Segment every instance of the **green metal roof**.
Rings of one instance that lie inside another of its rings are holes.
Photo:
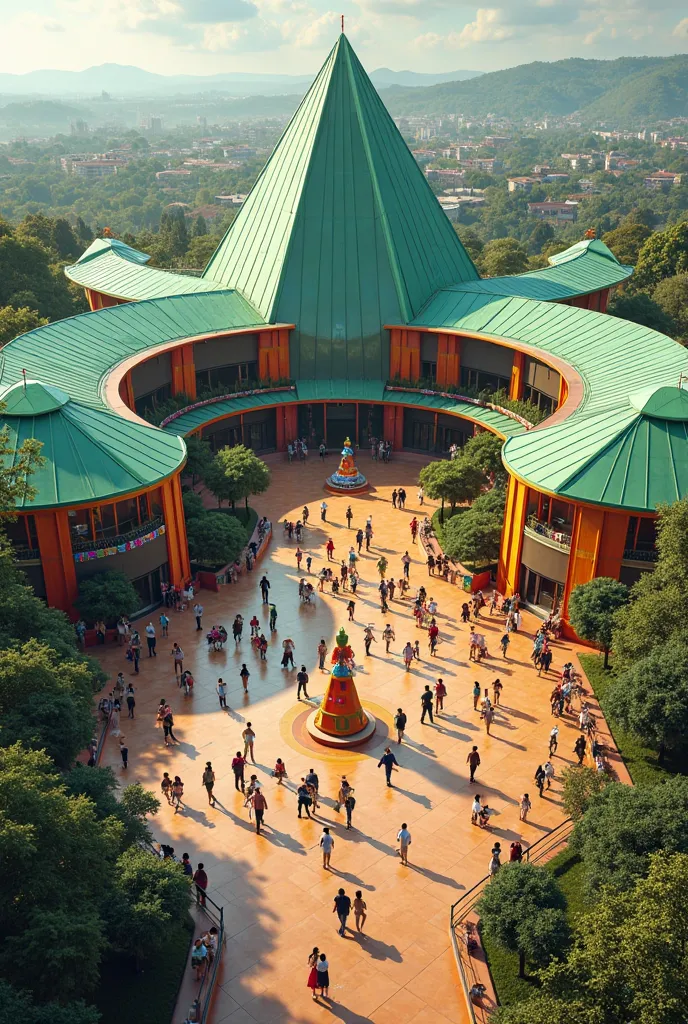
[[[145,266],[150,257],[115,239],[96,239],[75,264],[64,269],[68,278],[83,287],[117,298],[136,301],[182,294],[191,294],[218,290],[218,285],[198,277],[176,274],[170,271]]]
[[[220,401],[186,412],[165,426],[164,431],[186,435],[219,418],[236,414],[259,407],[285,403],[326,401],[383,403],[425,408],[469,418],[505,437],[521,433],[526,429],[521,423],[497,411],[478,406],[463,400],[458,396],[445,397],[414,392],[385,391],[385,381],[353,381],[339,379],[330,381],[297,380],[295,392],[260,392],[255,395]]]
[[[573,307],[518,298],[496,298],[453,291],[442,291],[413,323],[418,326],[449,328],[513,342],[526,351],[531,347],[562,359],[576,370],[583,382],[584,394],[578,407],[562,420],[546,421],[533,430],[508,439],[502,452],[506,467],[533,486],[578,501],[640,511],[654,510],[658,502],[670,502],[688,493],[688,473],[681,468],[688,462],[688,447],[683,456],[679,442],[685,425],[661,413],[663,405],[671,412],[676,403],[666,404],[664,389],[676,388],[680,374],[688,372],[688,354],[682,346],[655,331],[621,319]],[[628,401],[642,383],[660,397],[643,399],[664,418],[652,418],[639,413]]]
[[[380,98],[343,34],[285,131],[250,194],[204,272],[204,279],[239,289],[267,319],[298,324],[291,345],[292,373],[299,378],[385,378],[388,371],[388,350],[380,330],[384,323],[410,320],[436,290],[454,282],[477,279],[476,270]]]
[[[69,400],[49,410],[37,410],[35,414],[3,415],[4,425],[8,428],[10,448],[16,449],[27,439],[34,438],[42,443],[41,453],[47,462],[32,475],[30,484],[38,490],[34,501],[22,497],[17,502],[18,508],[33,509],[94,502],[114,498],[153,484],[174,472],[184,460],[186,451],[182,438],[125,419],[113,413],[84,406]],[[0,403],[7,397],[0,392]]]

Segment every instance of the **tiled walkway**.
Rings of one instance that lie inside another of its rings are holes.
[[[499,839],[505,851],[516,836],[529,845],[563,818],[558,779],[544,800],[536,799],[528,825],[519,823],[517,801],[524,790],[537,797],[532,774],[546,757],[551,723],[548,696],[555,679],[539,679],[529,660],[535,618],[525,613],[523,635],[513,639],[507,663],[499,652],[502,618],[484,623],[491,657],[477,667],[468,662],[467,627],[456,625],[463,593],[445,582],[429,581],[420,551],[411,545],[408,523],[419,510],[416,498],[419,461],[400,459],[389,465],[372,464],[367,456],[360,463],[375,489],[352,502],[355,528],[372,513],[375,536],[371,553],[359,563],[363,573],[350,640],[361,666],[356,679],[359,692],[379,720],[379,733],[359,752],[312,751],[300,741],[295,672],[280,669],[280,641],[290,635],[311,676],[310,694],[322,694],[327,677],[317,671],[316,645],[323,635],[331,651],[336,630],[345,623],[347,596],[318,595],[314,607],[299,605],[294,542],[287,542],[279,525],[260,569],[217,595],[203,592],[204,631],[196,633],[193,613],[171,614],[170,641],[158,640],[158,659],[141,661],[135,721],[122,720],[131,756],[127,777],[158,792],[163,770],[184,778],[186,806],[177,816],[165,802],[153,824],[155,836],[205,863],[212,898],[224,905],[228,939],[213,1010],[213,1024],[321,1021],[333,1016],[348,1022],[371,1020],[378,1024],[463,1024],[465,1017],[448,931],[450,905],[486,873],[492,844]],[[330,535],[343,558],[354,536],[346,528],[346,499],[328,496],[328,525],[321,524],[318,512],[325,470],[314,458],[307,467],[273,462],[273,486],[255,504],[275,522],[298,516],[305,501],[312,513],[302,548],[320,569]],[[401,574],[400,556],[408,548],[412,556],[411,589],[423,582],[438,602],[443,640],[436,659],[429,660],[425,635],[416,630],[409,603],[395,602],[384,620],[379,610],[375,564],[384,551],[395,579]],[[256,755],[269,806],[265,836],[257,837],[234,787],[230,763],[247,719],[257,732]],[[250,649],[247,624],[255,611],[267,626],[257,583],[266,570],[280,618],[265,664]],[[360,888],[368,905],[366,935],[337,936],[332,900],[340,885],[352,896]],[[395,749],[401,768],[389,790],[377,765],[398,706],[405,708],[410,721],[405,742]],[[504,682],[503,702],[488,738],[472,705],[473,681],[488,686],[497,675]],[[297,820],[295,785],[311,765],[319,773],[323,804],[318,821]],[[331,975],[330,1002],[314,1004],[307,986],[306,957],[315,944],[328,954]],[[237,611],[247,623],[240,651],[208,652],[204,630],[220,621],[229,629]],[[441,674],[447,685],[445,712],[433,726],[419,724],[420,692]],[[346,832],[333,804],[342,772],[356,788],[355,831]],[[175,685],[171,641],[179,640],[196,679],[195,695],[187,700]],[[180,744],[166,750],[154,719],[159,697],[171,700]],[[475,789],[495,808],[491,832],[470,825],[470,805]],[[323,869],[317,844],[324,823],[332,826],[336,841],[330,873]],[[408,638],[421,638],[422,660],[406,675],[399,651]],[[200,776],[208,759],[216,770],[218,807],[209,808]],[[396,833],[404,821],[412,833],[409,867],[402,867],[395,852]],[[575,728],[562,721],[557,770],[571,762]],[[476,787],[469,786],[465,757],[474,742],[483,757]],[[379,636],[370,658],[363,658],[362,630],[371,621]],[[131,668],[114,646],[102,655],[108,671]],[[229,711],[221,711],[214,688],[219,675],[229,681]],[[290,773],[286,786],[277,787],[269,772],[280,755]],[[388,657],[379,634],[386,620],[392,622],[397,638]],[[393,510],[389,494],[402,483],[408,494],[406,511]],[[117,739],[108,737],[103,761],[119,768]],[[244,660],[251,671],[249,696],[244,697],[238,674]],[[569,658],[570,645],[555,645],[554,670]],[[189,1005],[194,987],[188,970],[181,1005]]]

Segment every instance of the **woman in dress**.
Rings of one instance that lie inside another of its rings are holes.
[[[316,966],[317,976],[317,985],[321,990],[321,994],[323,997],[327,997],[330,982],[329,979],[329,964],[324,953],[320,953]]]
[[[120,716],[121,706],[119,700],[115,700],[113,706],[111,717],[112,736],[120,737]]]
[[[318,974],[316,966],[319,958],[319,949],[316,945],[308,958],[307,962],[309,970],[307,985],[312,991],[312,999],[317,999],[315,990],[318,985]]]

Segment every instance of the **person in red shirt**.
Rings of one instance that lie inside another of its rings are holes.
[[[257,834],[260,834],[263,822],[264,812],[268,807],[267,801],[260,788],[255,790],[251,799],[251,803],[255,816]]]
[[[327,554],[328,560],[333,560],[332,556],[335,548],[332,538],[329,538],[326,547]]]
[[[435,702],[436,700],[435,714],[438,714],[440,710],[443,710],[443,700],[447,693],[446,687],[442,679],[439,677],[434,687],[435,693]]]
[[[241,789],[242,794],[245,790],[245,785],[244,772],[246,761],[239,750],[236,754],[231,763],[231,767],[235,777],[235,789],[237,790]]]
[[[409,525],[411,530],[412,540],[415,543],[418,530],[418,525],[419,527],[418,521],[415,516],[414,516]]]
[[[432,656],[436,656],[436,651],[439,640],[439,628],[433,618],[430,627],[428,628],[428,632],[430,652]]]
[[[199,863],[196,871],[193,876],[193,881],[196,887],[196,895],[197,901],[201,906],[205,906],[206,901],[205,896],[205,891],[208,885],[208,877],[204,869],[204,863]]]

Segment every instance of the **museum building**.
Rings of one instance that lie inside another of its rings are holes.
[[[37,495],[18,500],[17,521],[8,525],[16,555],[38,595],[71,613],[81,579],[106,568],[122,570],[134,581],[143,610],[158,601],[161,580],[179,582],[190,575],[180,482],[186,456],[184,437],[199,433],[213,449],[241,442],[261,453],[280,451],[297,435],[338,447],[348,434],[363,448],[373,436],[392,440],[395,449],[438,455],[483,428],[504,439],[503,460],[510,479],[497,586],[545,612],[557,606],[565,617],[572,587],[602,574],[630,583],[654,564],[656,507],[688,494],[688,354],[680,345],[655,331],[605,314],[609,292],[631,274],[598,239],[586,240],[551,258],[547,268],[512,277],[482,280],[346,38],[342,34],[275,148],[243,206],[200,277],[150,268],[147,256],[113,238],[97,239],[66,274],[85,289],[92,311],[27,333],[3,348],[0,374],[1,417],[14,448],[30,437],[42,441],[45,464],[31,478]],[[498,403],[501,394],[537,405],[546,417],[536,426]],[[155,426],[146,419],[176,395],[182,407]]]

